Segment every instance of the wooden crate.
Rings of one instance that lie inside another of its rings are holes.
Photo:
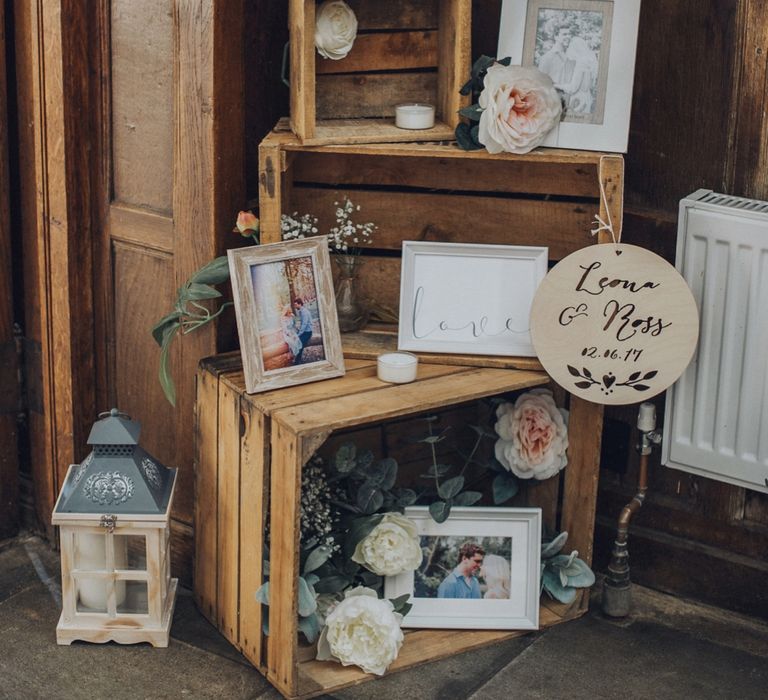
[[[283,121],[260,145],[260,179],[259,202],[262,242],[280,241],[280,217],[282,213],[311,213],[319,218],[319,231],[327,231],[334,222],[334,203],[346,194],[362,208],[358,220],[377,223],[373,246],[366,248],[361,285],[363,295],[374,301],[380,315],[396,317],[399,306],[401,241],[416,240],[549,246],[549,259],[554,262],[583,247],[611,239],[603,232],[597,238],[590,233],[595,215],[620,225],[623,199],[623,159],[621,155],[556,149],[539,149],[522,156],[507,154],[491,155],[484,151],[467,152],[446,144],[377,144],[325,146],[303,146]],[[358,357],[371,357],[396,345],[396,328],[379,326],[359,335],[354,346],[348,336],[346,350]],[[533,359],[444,356],[442,361],[489,366],[540,367]],[[606,194],[607,207],[600,194],[601,181]]]
[[[459,89],[469,76],[471,45],[471,0],[347,0],[358,17],[358,35],[349,56],[337,61],[321,58],[314,46],[316,0],[289,0],[290,44],[291,126],[304,144],[396,142],[451,139],[458,120],[458,111],[468,100],[459,94]],[[397,128],[394,124],[394,105],[405,102],[426,102],[436,106],[436,123],[433,129],[414,131]]]
[[[396,422],[437,410],[466,405],[481,398],[549,383],[547,375],[539,371],[478,368],[439,364],[421,364],[415,384],[389,385],[378,381],[374,361],[348,359],[345,377],[247,396],[237,354],[203,360],[198,374],[196,486],[197,490],[195,598],[202,613],[287,697],[310,697],[375,678],[357,669],[313,660],[297,642],[297,590],[299,539],[299,499],[302,468],[315,451],[341,431],[398,429]],[[545,523],[570,531],[569,544],[587,561],[591,561],[602,420],[602,407],[571,397],[570,432],[580,437],[569,448],[569,464],[562,477],[535,484],[525,504],[542,507]],[[516,636],[523,632],[474,631],[410,630],[392,672]],[[270,575],[272,596],[269,637],[261,636],[262,612],[253,595],[262,582],[263,534],[267,511],[271,519]],[[582,595],[572,607],[545,604],[540,614],[542,628],[576,617],[586,611],[587,595]]]

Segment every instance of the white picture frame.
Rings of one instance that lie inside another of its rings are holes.
[[[530,310],[536,290],[546,274],[548,263],[548,247],[542,247],[403,241],[402,258],[398,348],[402,350],[447,353],[508,356],[535,356],[530,334]]]
[[[403,619],[403,627],[446,629],[536,630],[539,626],[541,539],[541,508],[454,507],[445,523],[435,523],[426,506],[405,508],[405,513],[416,525],[423,551],[428,552],[417,571],[384,578],[384,596],[390,599],[407,594],[413,607]],[[477,579],[471,586],[480,590],[481,598],[436,597],[441,593],[451,593],[452,588],[464,585],[456,571],[460,566],[458,559],[462,546],[469,550],[474,543],[485,550],[481,557],[477,551],[466,562],[480,558],[487,563],[487,571],[481,562],[479,572],[469,577]],[[504,589],[498,575],[501,569],[508,578]],[[438,586],[433,586],[435,578],[443,578]],[[456,569],[451,569],[452,561],[456,561]]]
[[[639,0],[503,0],[497,57],[510,57],[513,65],[537,66],[551,77],[564,96],[566,109],[562,120],[545,139],[542,146],[626,153],[627,152],[640,8]]]

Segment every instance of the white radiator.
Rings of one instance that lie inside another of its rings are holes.
[[[666,466],[768,493],[768,203],[700,190],[681,201],[677,245],[677,267],[689,284],[700,311],[700,336],[696,355],[682,377],[667,393],[662,461]]]

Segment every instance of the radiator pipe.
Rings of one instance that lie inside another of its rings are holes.
[[[640,442],[637,446],[640,458],[637,492],[630,502],[623,508],[618,519],[617,534],[612,552],[612,557],[603,583],[602,610],[608,616],[618,618],[627,617],[631,608],[631,584],[629,572],[629,553],[627,547],[628,531],[631,518],[642,506],[647,492],[648,459],[653,447],[661,442],[662,435],[655,430],[656,420],[654,404],[646,402],[640,405],[637,426],[640,433]]]

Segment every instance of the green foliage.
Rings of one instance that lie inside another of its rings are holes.
[[[178,289],[172,311],[158,321],[152,329],[152,335],[156,343],[160,346],[159,381],[166,397],[171,404],[175,406],[176,399],[175,386],[169,367],[170,351],[173,341],[179,333],[186,334],[194,331],[217,318],[233,302],[226,302],[219,305],[218,309],[199,303],[221,298],[222,294],[214,286],[229,281],[229,270],[227,256],[220,256],[198,270]]]
[[[564,531],[549,541],[542,542],[541,559],[541,591],[546,593],[552,598],[566,604],[571,603],[576,597],[578,588],[587,588],[593,585],[595,581],[594,573],[584,561],[578,558],[578,552],[574,551],[569,555],[559,554],[567,541],[568,533]]]

